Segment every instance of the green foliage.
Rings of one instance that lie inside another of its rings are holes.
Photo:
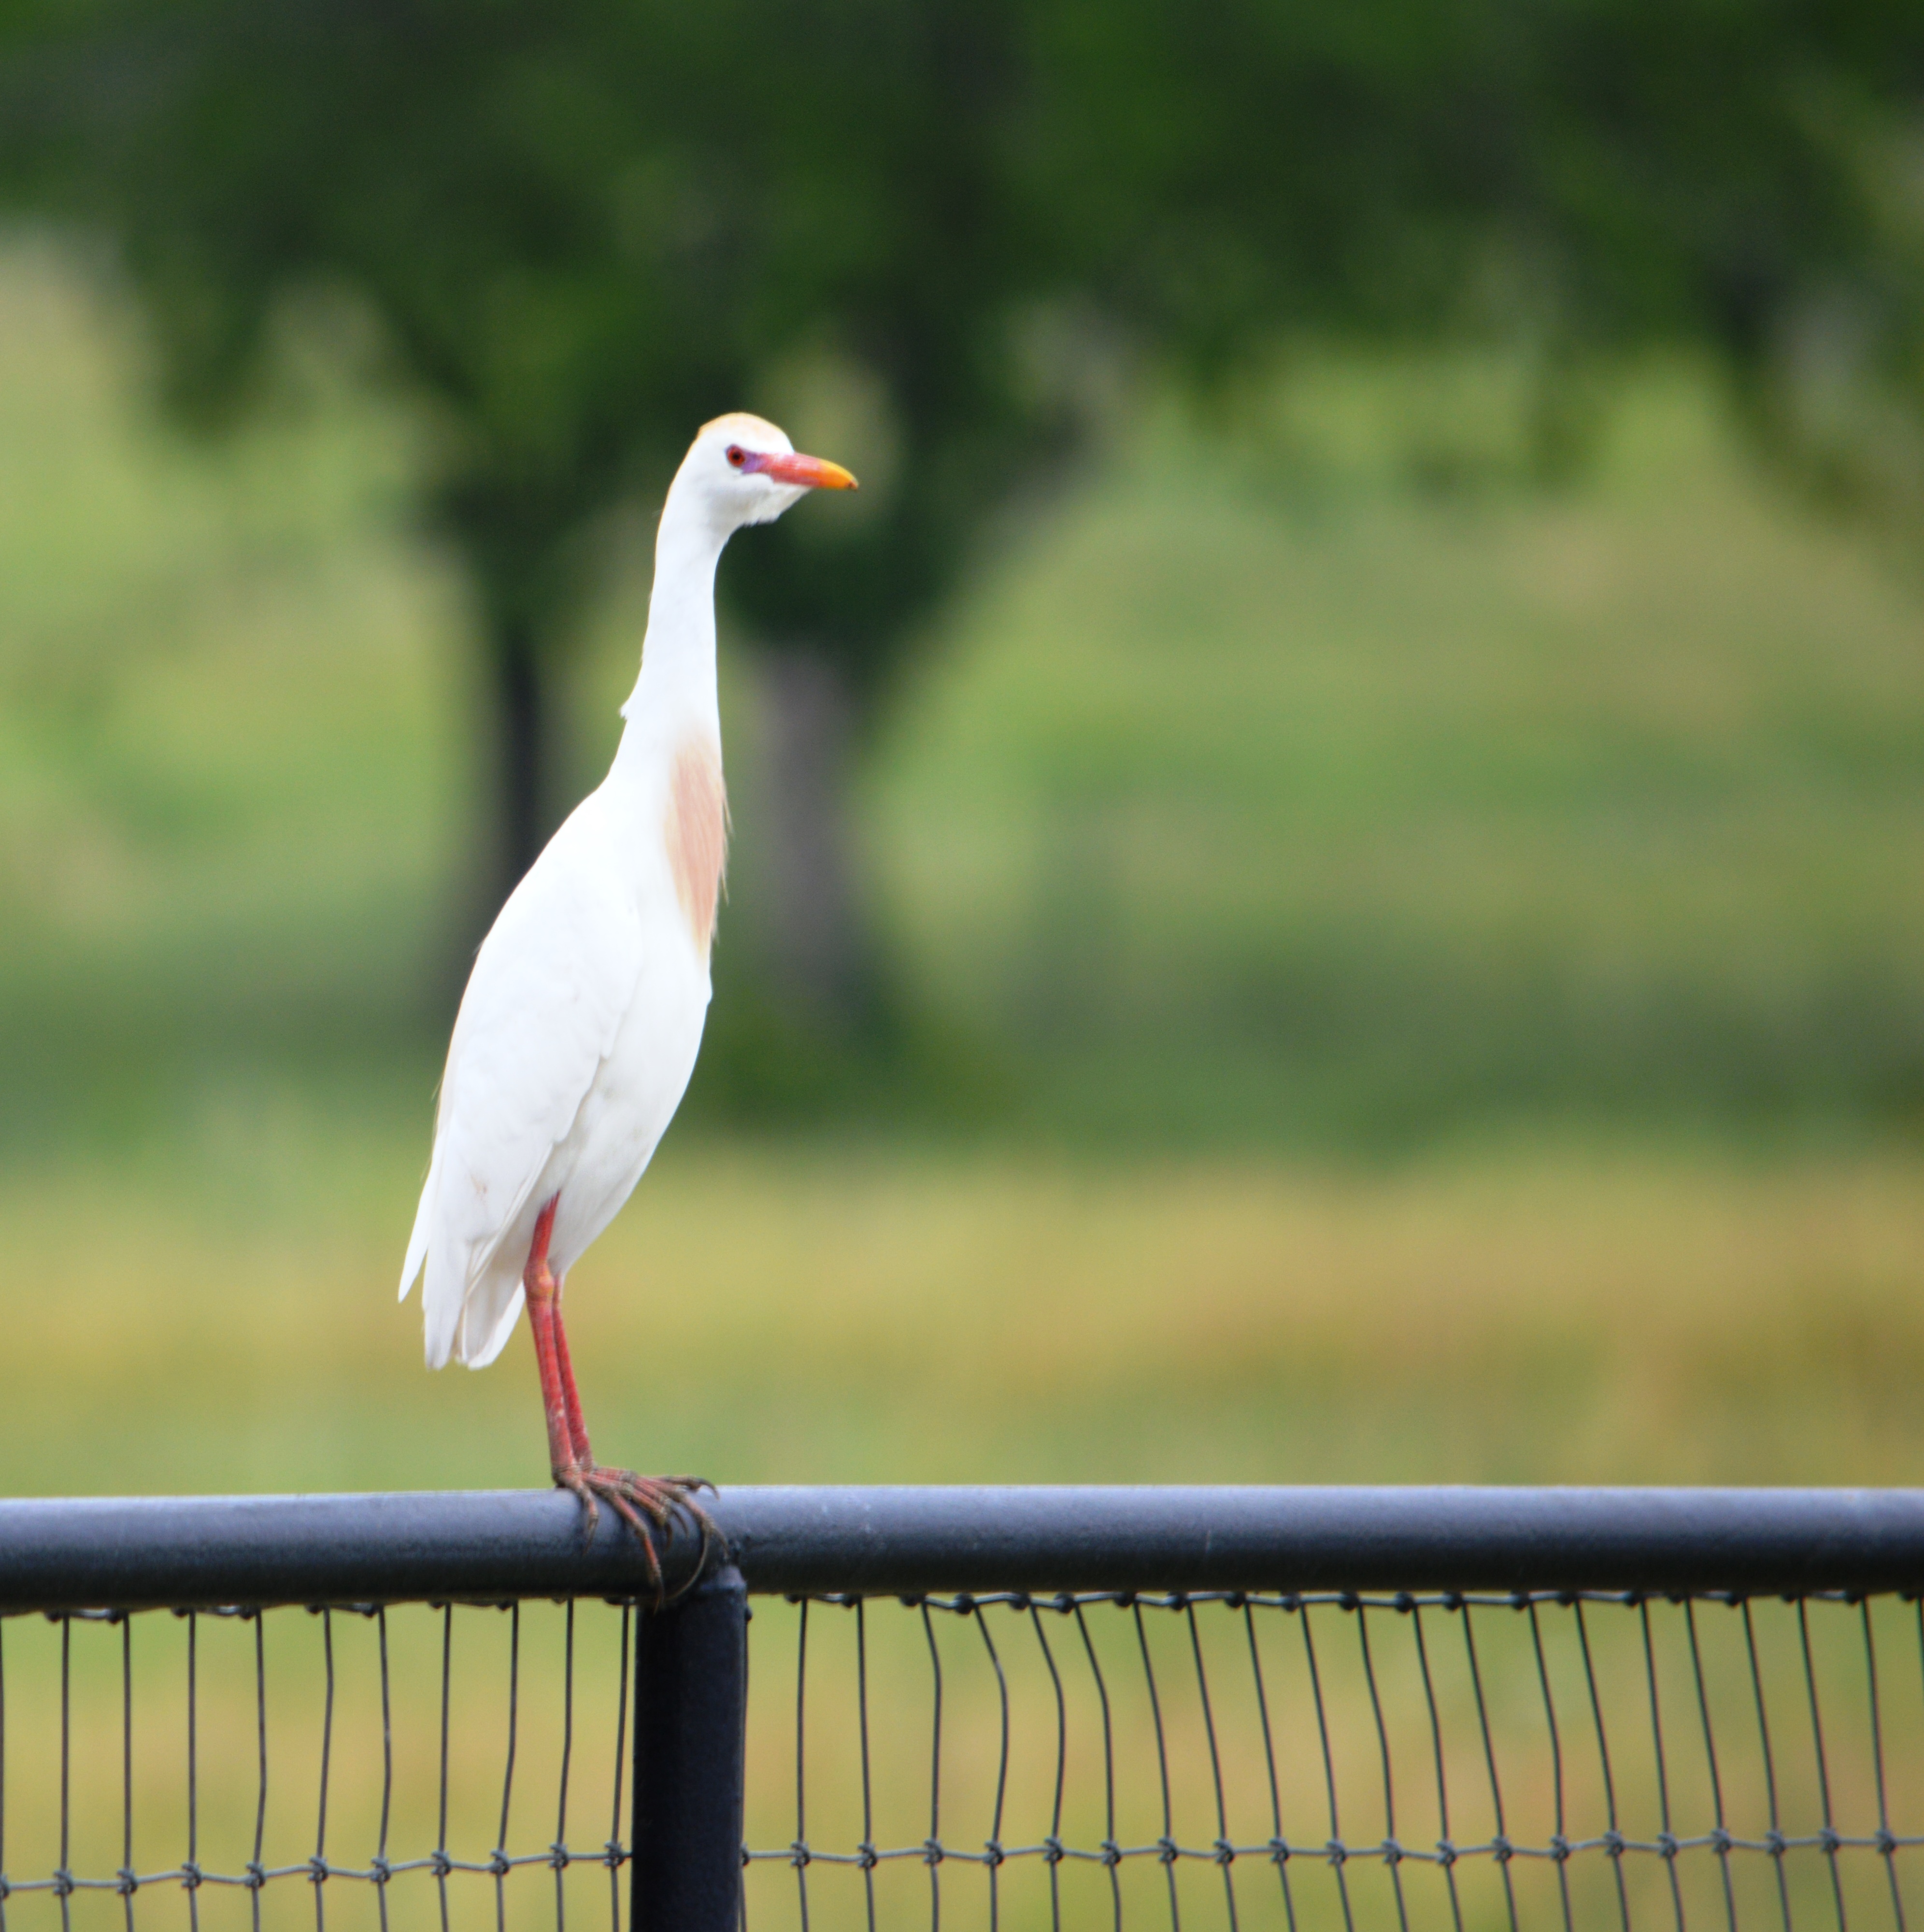
[[[1795,0],[1760,13],[1714,0],[1446,0],[1180,6],[1169,0],[563,0],[536,9],[487,0],[35,0],[0,25],[0,186],[113,234],[158,323],[175,395],[203,412],[243,405],[290,297],[324,290],[437,425],[424,492],[476,586],[494,693],[497,891],[533,861],[562,803],[549,775],[554,670],[586,584],[584,533],[625,494],[658,487],[696,422],[743,404],[773,411],[868,477],[860,511],[766,531],[728,574],[737,605],[770,646],[808,657],[850,716],[872,709],[998,507],[1064,462],[1131,359],[1171,364],[1217,391],[1279,333],[1495,338],[1534,355],[1538,467],[1566,474],[1582,455],[1596,364],[1655,343],[1708,344],[1739,376],[1776,445],[1812,444],[1856,496],[1884,494],[1892,445],[1915,470],[1924,376],[1924,237],[1913,162],[1924,25],[1884,0]],[[886,979],[844,907],[842,957],[813,958],[798,928],[773,936],[768,990],[824,1038],[886,1032]],[[836,851],[841,753],[827,746],[791,801],[814,849]],[[1814,359],[1828,386],[1875,400],[1812,423],[1775,399]]]
[[[575,588],[569,545],[588,517],[642,479],[656,484],[700,420],[759,395],[798,345],[855,359],[887,392],[887,434],[914,487],[877,492],[826,562],[789,527],[765,543],[737,586],[743,601],[872,676],[902,613],[929,599],[996,473],[1038,432],[1017,402],[993,318],[1036,269],[985,124],[1005,89],[1006,26],[977,10],[572,5],[534,10],[422,0],[397,8],[174,6],[92,9],[81,32],[41,42],[71,88],[69,167],[53,176],[66,204],[111,226],[160,320],[177,392],[206,407],[240,398],[285,291],[314,282],[341,286],[375,314],[384,350],[440,415],[435,507],[459,539],[489,606],[505,619],[548,624]],[[137,47],[152,56],[149,77],[130,100],[110,85],[116,60]],[[979,70],[982,104],[971,110],[958,82]]]
[[[452,0],[361,7],[335,0],[41,0],[10,29],[13,172],[38,199],[94,217],[117,236],[163,326],[176,389],[206,405],[235,400],[284,292],[317,281],[346,288],[377,316],[387,354],[443,418],[436,504],[497,614],[545,625],[574,588],[570,542],[591,513],[674,459],[694,421],[778,390],[798,354],[851,370],[875,403],[871,446],[882,497],[860,520],[782,525],[733,575],[751,620],[830,655],[872,690],[1007,490],[1064,444],[1091,318],[1104,316],[1206,374],[1288,324],[1406,332],[1480,327],[1550,342],[1549,364],[1656,338],[1703,340],[1754,363],[1801,302],[1857,290],[1902,359],[1916,352],[1916,214],[1895,183],[1924,55],[1915,13],[1887,5],[1494,4],[1486,0],[1303,8],[1238,0],[1200,10],[1160,0],[719,0],[695,9],[653,0],[570,0],[536,9]]]
[[[1602,422],[1594,477],[1553,498],[1529,485],[1529,370],[1511,361],[1301,356],[1240,407],[1238,439],[1200,438],[1171,412],[1125,444],[1106,476],[1026,526],[936,632],[879,735],[855,806],[902,1011],[887,1065],[849,1064],[770,1006],[752,970],[779,809],[761,762],[764,699],[733,626],[723,662],[737,833],[709,1040],[689,1100],[691,1120],[903,1118],[905,1055],[924,1116],[1093,1142],[1275,1143],[1370,1151],[1540,1122],[1760,1136],[1914,1131],[1919,1119],[1924,685],[1916,584],[1874,543],[1758,484],[1698,374],[1658,370]],[[407,453],[388,415],[313,380],[213,448],[184,446],[142,405],[137,333],[56,250],[10,250],[0,268],[0,1149],[177,1132],[283,1082],[425,1126],[458,976],[434,973],[480,867],[468,830],[483,776],[454,573],[406,536]],[[611,544],[631,554],[585,635],[567,710],[584,783],[605,766],[634,670],[648,580],[639,519]]]
[[[0,1139],[11,1155],[85,1132],[125,1148],[251,1070],[353,1078],[383,1064],[415,1095],[431,1090],[443,994],[431,970],[456,920],[452,892],[476,883],[463,847],[476,784],[461,663],[461,602],[448,570],[404,538],[409,454],[392,422],[313,369],[313,392],[287,386],[240,434],[205,448],[182,442],[149,405],[138,328],[65,250],[16,243],[0,255]]]

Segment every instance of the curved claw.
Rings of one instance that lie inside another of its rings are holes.
[[[685,1493],[678,1499],[678,1505],[697,1529],[701,1542],[697,1563],[672,1601],[686,1594],[707,1572],[710,1558],[719,1534],[707,1511],[692,1499],[692,1494]],[[711,1494],[716,1492],[713,1484],[704,1482],[699,1486],[707,1488]]]
[[[647,1498],[632,1494],[622,1479],[628,1472],[576,1467],[555,1472],[555,1482],[578,1497],[584,1508],[587,1534],[592,1536],[599,1521],[598,1496],[606,1500],[634,1532],[642,1548],[647,1565],[650,1583],[658,1604],[664,1600],[665,1582],[653,1538],[633,1504],[638,1501],[653,1514]]]
[[[719,1536],[710,1516],[694,1497],[701,1487],[713,1492],[713,1486],[701,1479],[679,1477],[655,1479],[650,1484],[662,1510],[660,1522],[665,1533],[672,1536],[674,1518],[677,1512],[697,1532],[701,1540],[698,1558],[683,1584],[667,1601],[679,1600],[704,1576]]]
[[[555,1471],[555,1481],[580,1498],[587,1512],[590,1534],[598,1521],[597,1497],[607,1501],[635,1534],[643,1546],[657,1609],[680,1598],[704,1574],[717,1544],[725,1551],[726,1545],[707,1513],[695,1498],[701,1490],[716,1493],[713,1484],[694,1477],[647,1478],[628,1472],[588,1464]],[[672,1538],[677,1512],[698,1533],[701,1552],[687,1581],[671,1598],[668,1594],[654,1540],[642,1520],[643,1514],[666,1537]]]
[[[719,1494],[716,1486],[710,1480],[692,1475],[675,1475],[659,1478],[659,1481],[686,1492],[689,1496],[703,1490],[713,1496]]]

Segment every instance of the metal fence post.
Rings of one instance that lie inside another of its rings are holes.
[[[638,1616],[635,1702],[631,1932],[737,1932],[740,1920],[747,1665],[746,1584],[738,1569],[726,1564],[668,1608]]]

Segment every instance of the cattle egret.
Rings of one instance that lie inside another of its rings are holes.
[[[440,1088],[432,1154],[402,1273],[401,1299],[422,1270],[426,1361],[483,1367],[500,1354],[525,1303],[537,1355],[554,1481],[580,1497],[591,1522],[602,1498],[640,1534],[659,1586],[659,1570],[637,1509],[665,1529],[680,1508],[708,1534],[692,1478],[644,1478],[596,1462],[583,1420],[562,1314],[567,1271],[613,1219],[636,1184],[677,1108],[694,1067],[711,994],[710,956],[728,833],[718,705],[713,580],[720,553],[737,528],[774,520],[812,488],[854,488],[856,478],[837,464],[796,453],[785,434],[755,416],[734,413],[704,427],[671,482],[658,530],[653,585],[640,670],[610,773],[565,822],[503,907],[479,952],[460,1007]]]

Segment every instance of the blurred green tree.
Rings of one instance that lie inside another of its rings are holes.
[[[1112,340],[1214,382],[1290,331],[1419,335],[1497,329],[1537,346],[1546,466],[1580,446],[1586,367],[1655,340],[1711,345],[1769,424],[1790,419],[1765,403],[1814,340],[1841,344],[1914,415],[1924,388],[1923,13],[1897,0],[1349,0],[1346,2],[1106,0],[16,0],[0,30],[0,176],[18,200],[110,232],[155,319],[176,398],[203,412],[242,406],[287,293],[317,284],[351,291],[439,423],[430,506],[471,572],[498,711],[500,885],[519,875],[551,824],[548,692],[584,582],[582,531],[614,500],[666,473],[695,424],[809,366],[862,401],[877,452],[861,517],[788,520],[731,562],[727,592],[769,648],[790,807],[779,814],[781,976],[803,1006],[848,1018],[872,1000],[836,813],[850,741],[993,512],[1075,447],[1094,344]]]

